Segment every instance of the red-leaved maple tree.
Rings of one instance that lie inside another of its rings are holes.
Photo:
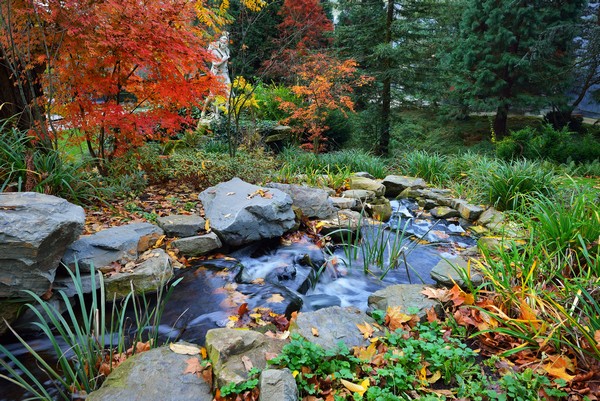
[[[305,57],[303,64],[296,66],[294,70],[298,80],[298,84],[292,87],[292,92],[302,100],[300,105],[287,101],[280,102],[280,108],[291,113],[290,117],[284,120],[284,124],[291,124],[299,140],[303,142],[301,146],[316,153],[325,150],[327,138],[323,135],[327,129],[326,120],[331,110],[338,110],[345,114],[348,111],[352,111],[354,106],[350,96],[353,91],[353,87],[362,85],[371,79],[364,76],[356,76],[356,63],[353,59],[343,61],[324,53],[317,53]]]
[[[105,172],[109,160],[149,139],[161,139],[171,135],[189,120],[181,111],[193,104],[200,104],[209,92],[218,92],[220,83],[208,73],[208,62],[212,59],[206,48],[209,31],[217,31],[223,22],[228,2],[222,1],[212,8],[207,6],[207,0],[49,0],[42,2],[31,0],[9,0],[2,8],[3,14],[11,17],[10,24],[2,24],[3,31],[11,34],[2,38],[2,49],[12,50],[2,53],[4,58],[14,60],[16,55],[25,54],[21,49],[29,49],[33,57],[16,59],[13,76],[18,78],[21,73],[42,67],[43,73],[29,79],[29,83],[42,86],[54,113],[64,116],[63,125],[79,130],[90,154],[96,161],[101,172]]]
[[[104,162],[134,146],[138,146],[148,139],[160,139],[173,133],[186,121],[186,116],[178,111],[194,102],[198,102],[205,97],[212,82],[205,61],[209,59],[202,36],[201,26],[192,24],[196,15],[193,2],[186,0],[102,0],[69,0],[56,3],[53,19],[68,32],[61,49],[63,56],[56,68],[57,81],[61,83],[57,95],[57,101],[66,106],[64,111],[67,123],[82,132],[91,156]]]
[[[326,15],[321,4],[320,0],[285,0],[279,13],[284,19],[278,26],[279,35],[277,41],[277,50],[270,59],[264,63],[264,69],[272,76],[290,80],[294,76],[293,71],[294,66],[302,64],[304,58],[311,52],[328,47],[331,43],[330,33],[333,32],[333,23]]]

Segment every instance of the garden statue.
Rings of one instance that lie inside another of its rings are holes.
[[[228,62],[230,58],[229,43],[229,33],[224,31],[217,42],[211,42],[208,48],[213,57],[211,68],[211,72],[219,81],[225,85],[225,103],[229,100],[231,89],[231,82],[228,71]],[[214,113],[213,119],[219,116],[219,106],[224,102],[216,102],[214,93],[211,91],[205,102],[202,110],[201,117],[205,118],[207,108],[210,102],[213,101]]]

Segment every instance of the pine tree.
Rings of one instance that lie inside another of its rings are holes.
[[[496,110],[493,129],[498,138],[506,134],[508,113],[511,108],[546,104],[559,101],[564,95],[567,81],[566,67],[572,54],[573,32],[571,28],[577,21],[585,1],[581,0],[517,0],[513,1],[491,0],[470,0],[465,10],[461,24],[461,40],[454,53],[454,59],[460,74],[456,89],[462,99],[479,110]]]
[[[357,108],[367,108],[377,103],[376,118],[378,131],[375,150],[381,154],[387,154],[389,146],[392,111],[392,102],[406,104],[416,99],[420,101],[436,101],[448,85],[448,75],[443,63],[445,51],[457,31],[453,28],[462,2],[458,0],[404,0],[396,1],[388,0],[383,3],[379,0],[340,0],[340,7],[343,11],[336,32],[337,45],[344,56],[355,58],[363,72],[373,76],[375,80],[371,87],[362,88],[356,93],[359,97],[356,101]]]

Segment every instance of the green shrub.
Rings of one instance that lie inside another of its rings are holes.
[[[522,158],[533,160],[538,159],[545,159],[560,163],[565,163],[571,161],[578,163],[589,162],[600,159],[600,142],[592,135],[580,135],[569,132],[566,126],[559,130],[555,129],[549,124],[545,124],[538,128],[526,127],[517,131],[513,131],[506,137],[496,144],[496,153],[502,160],[511,160]]]
[[[256,117],[261,120],[273,120],[280,121],[290,116],[289,113],[284,111],[279,108],[281,101],[287,101],[299,104],[300,100],[292,93],[291,89],[285,86],[276,84],[266,85],[261,83],[256,85],[254,94],[259,106],[256,112]]]

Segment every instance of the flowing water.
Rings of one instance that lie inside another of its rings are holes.
[[[462,249],[475,245],[475,240],[467,236],[457,221],[433,220],[428,213],[423,213],[413,201],[392,201],[393,215],[384,225],[363,225],[359,241],[350,247],[332,243],[319,248],[309,236],[295,235],[286,239],[254,244],[222,257],[200,261],[193,267],[181,270],[177,275],[181,279],[167,304],[159,330],[164,339],[179,339],[202,344],[206,333],[211,328],[224,327],[242,304],[247,303],[249,311],[257,307],[271,308],[276,313],[289,315],[294,311],[308,311],[334,305],[353,306],[366,311],[368,295],[391,284],[410,283],[433,283],[429,272],[442,258],[453,260]],[[0,401],[12,401],[21,399],[23,393],[13,392],[3,382],[0,388]],[[50,343],[33,338],[27,341],[35,343],[34,349],[47,350],[51,359]],[[26,352],[20,345],[14,344],[7,347],[26,358]]]

